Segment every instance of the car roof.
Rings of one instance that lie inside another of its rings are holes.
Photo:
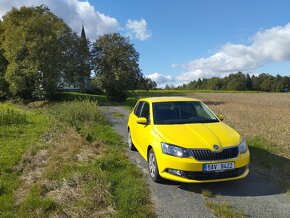
[[[154,103],[159,102],[177,102],[175,101],[185,102],[200,101],[200,100],[192,98],[185,97],[171,96],[165,96],[163,97],[152,97],[139,99],[139,101],[146,101]]]

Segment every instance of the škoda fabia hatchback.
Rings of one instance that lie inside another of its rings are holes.
[[[246,141],[233,129],[222,122],[222,116],[216,116],[205,104],[198,100],[189,98],[177,97],[157,97],[140,99],[137,103],[129,117],[128,126],[128,145],[131,150],[136,148],[148,163],[149,173],[153,181],[157,182],[162,178],[182,182],[194,183],[209,182],[215,182],[239,179],[246,177],[249,172],[249,164],[250,156]]]

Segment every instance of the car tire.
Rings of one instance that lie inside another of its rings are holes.
[[[128,137],[127,142],[128,146],[131,151],[135,151],[136,149],[132,141],[132,139],[131,134],[129,129],[128,132]]]
[[[149,174],[152,180],[157,183],[161,181],[162,180],[159,174],[159,170],[158,169],[156,157],[154,152],[152,148],[151,148],[148,153],[148,166]]]

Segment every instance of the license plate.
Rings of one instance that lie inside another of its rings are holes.
[[[208,164],[204,164],[203,167],[203,171],[207,172],[216,171],[222,171],[232,169],[236,168],[235,167],[235,163],[233,162],[226,162],[224,163]]]

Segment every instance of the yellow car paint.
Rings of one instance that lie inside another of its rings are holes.
[[[237,146],[241,143],[242,137],[233,129],[224,123],[220,121],[216,115],[217,122],[207,123],[196,123],[160,125],[154,123],[153,108],[151,104],[161,102],[200,102],[199,100],[190,98],[178,97],[154,97],[141,99],[136,103],[142,102],[146,102],[146,107],[149,107],[150,116],[148,118],[148,123],[144,124],[144,119],[146,122],[146,118],[137,116],[134,112],[136,110],[136,106],[134,108],[129,116],[128,125],[128,131],[130,131],[132,142],[143,158],[147,161],[148,157],[148,152],[151,147],[154,151],[160,176],[163,178],[175,181],[190,183],[215,182],[225,181],[239,179],[246,177],[249,172],[248,166],[250,161],[250,154],[248,150],[244,153],[240,153],[234,158],[229,159],[205,161],[196,159],[192,156],[186,157],[179,157],[173,156],[163,153],[161,146],[162,142],[178,146],[187,149],[205,149],[214,152],[220,152],[224,149]],[[243,172],[237,176],[213,179],[193,179],[182,176],[172,174],[167,171],[169,169],[179,170],[183,172],[203,173],[203,165],[206,164],[225,163],[226,162],[234,162],[235,168],[243,168]],[[212,145],[218,145],[218,149],[214,149]],[[137,123],[142,121],[143,123]]]

